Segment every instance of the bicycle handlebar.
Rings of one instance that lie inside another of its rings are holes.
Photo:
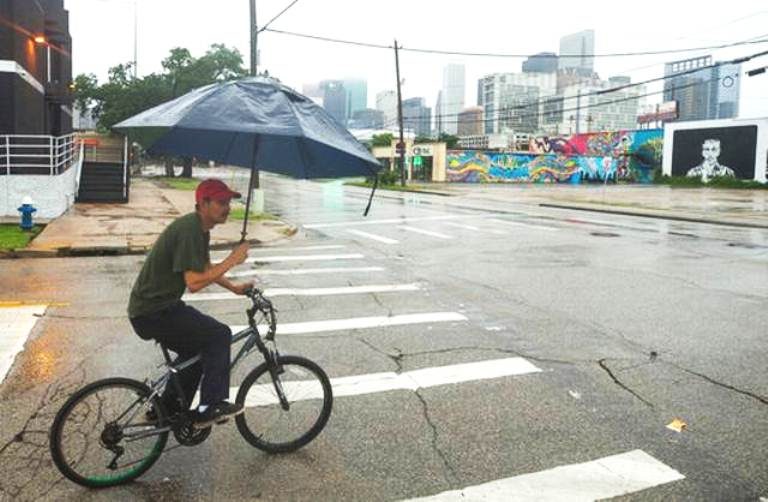
[[[245,291],[244,294],[250,298],[252,302],[252,308],[247,310],[250,326],[255,326],[254,317],[257,311],[263,312],[269,323],[269,330],[264,338],[271,341],[274,340],[276,329],[275,309],[271,301],[264,296],[263,292],[254,286]]]

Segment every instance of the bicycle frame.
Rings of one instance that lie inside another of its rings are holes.
[[[247,310],[249,326],[232,336],[231,346],[245,339],[245,342],[230,364],[230,371],[235,368],[240,361],[251,352],[254,346],[261,352],[274,377],[282,371],[277,367],[278,357],[277,349],[268,347],[264,340],[275,344],[275,333],[274,306],[256,289],[247,294],[253,300],[253,306]],[[170,383],[175,386],[177,394],[181,400],[187,399],[175,375],[179,372],[198,362],[202,356],[198,355],[173,366],[167,348],[161,346],[166,361],[164,365],[169,369],[156,380],[148,382],[151,393],[144,401],[138,399],[120,416],[116,419],[117,423],[126,416],[135,406],[136,408],[130,415],[123,430],[127,429],[141,408],[136,406],[152,399],[159,395],[162,389]],[[257,311],[268,314],[270,323],[268,331],[263,340],[254,318]],[[128,441],[137,440],[152,435],[163,433],[171,430],[170,425],[142,433],[134,434],[124,433]],[[277,388],[277,392],[283,408],[287,410],[287,403],[281,388]],[[143,427],[140,423],[135,427]],[[278,382],[277,378],[272,380]]]

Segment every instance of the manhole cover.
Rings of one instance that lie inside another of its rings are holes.
[[[620,235],[615,233],[609,232],[592,232],[589,234],[593,236],[604,237],[619,237]]]

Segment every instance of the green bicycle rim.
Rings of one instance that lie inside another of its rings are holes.
[[[162,453],[163,448],[161,445],[162,441],[158,440],[149,455],[146,457],[132,469],[118,474],[97,476],[85,478],[88,482],[98,486],[110,486],[131,479],[141,473],[145,466],[153,461],[158,456]]]

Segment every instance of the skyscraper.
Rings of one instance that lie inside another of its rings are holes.
[[[441,109],[437,112],[442,115],[442,130],[438,130],[438,133],[443,132],[454,135],[457,133],[457,122],[458,115],[464,107],[465,83],[465,68],[463,64],[449,64],[444,67],[443,74],[443,83],[441,95]]]
[[[677,101],[679,120],[701,120],[736,117],[738,113],[740,92],[740,82],[741,64],[723,64],[715,66],[712,61],[712,57],[708,55],[700,57],[676,61],[665,64],[665,72],[664,101]]]
[[[458,122],[458,136],[478,136],[484,134],[483,119],[483,108],[478,106],[464,109],[459,115]]]
[[[329,80],[321,82],[320,86],[323,91],[323,106],[328,113],[341,125],[346,127],[348,115],[347,102],[347,92],[342,81],[336,80]]]
[[[391,90],[385,90],[387,91],[382,91],[376,94],[376,109],[383,113],[384,123],[384,128],[394,128],[397,124],[397,96],[395,91]]]
[[[594,30],[586,30],[565,36],[560,39],[560,53],[558,63],[558,69],[563,70],[571,68],[577,69],[578,72],[587,75],[594,73],[594,57],[593,57],[595,46],[595,34]]]
[[[358,111],[367,109],[367,81],[363,79],[348,78],[342,81],[347,92],[347,111],[348,117],[351,117]]]
[[[553,73],[558,71],[558,57],[556,54],[549,52],[543,52],[529,57],[523,62],[522,67],[523,73]]]
[[[425,99],[420,97],[403,100],[402,104],[403,110],[403,118],[404,128],[413,131],[418,136],[430,136],[431,132],[431,109],[425,106]]]

